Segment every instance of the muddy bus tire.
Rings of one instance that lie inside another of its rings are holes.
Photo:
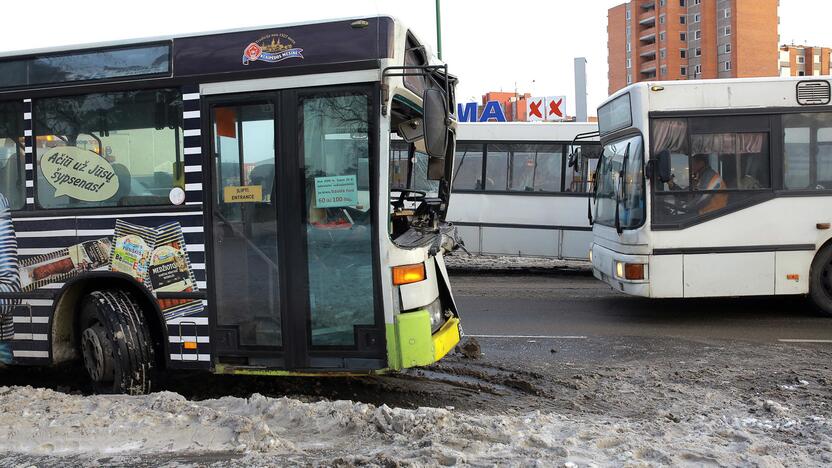
[[[827,317],[832,317],[832,246],[825,246],[817,255],[812,263],[810,276],[809,295],[812,302],[818,312]]]
[[[149,393],[154,382],[155,366],[153,343],[147,322],[138,303],[128,292],[117,289],[106,289],[92,292],[85,296],[81,305],[80,335],[79,339],[83,363],[96,391],[102,393],[119,393],[137,395]]]

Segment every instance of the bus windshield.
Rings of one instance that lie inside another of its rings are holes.
[[[604,145],[596,177],[597,187],[595,206],[595,221],[600,224],[608,226],[616,226],[616,202],[618,206],[618,225],[623,229],[637,228],[643,224],[645,217],[645,204],[643,166],[643,144],[641,135],[633,135]]]

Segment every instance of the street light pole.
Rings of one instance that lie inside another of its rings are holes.
[[[441,25],[440,0],[435,0],[435,9],[436,23],[437,45],[437,54],[439,59],[442,60],[442,50],[441,29]]]

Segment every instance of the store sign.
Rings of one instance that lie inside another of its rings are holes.
[[[527,99],[527,117],[528,121],[563,121],[565,118],[565,96],[548,96],[544,97],[534,97]]]
[[[115,195],[119,187],[119,180],[109,162],[95,152],[72,146],[54,148],[46,151],[40,159],[40,168],[48,183],[54,187],[56,197],[65,195],[78,200],[94,202],[107,200]]]
[[[499,101],[487,101],[483,107],[482,113],[478,118],[478,108],[477,103],[471,102],[463,104],[458,102],[457,106],[457,117],[460,122],[486,122],[491,121],[502,122],[506,122],[506,118]]]

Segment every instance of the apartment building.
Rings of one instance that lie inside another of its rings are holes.
[[[608,10],[608,44],[609,90],[610,94],[631,83],[648,80],[671,80],[771,76],[778,75],[778,0],[632,0]]]
[[[830,75],[830,48],[800,45],[788,44],[780,46],[779,55],[779,62],[780,76],[809,76]]]

